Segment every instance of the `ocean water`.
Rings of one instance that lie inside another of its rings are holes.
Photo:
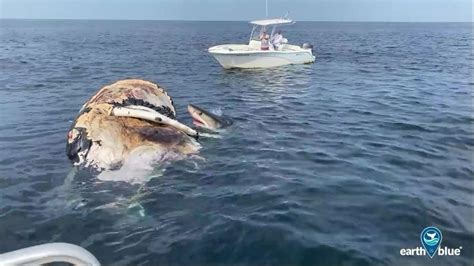
[[[77,21],[0,20],[0,253],[47,242],[68,242],[86,247],[105,265],[461,265],[472,265],[474,258],[473,175],[473,82],[472,23],[342,23],[302,22],[284,30],[284,35],[293,43],[309,42],[315,45],[316,63],[262,70],[223,70],[205,50],[214,44],[247,42],[250,26],[243,22]],[[66,133],[82,104],[104,85],[129,77],[151,80],[165,87],[174,100],[180,121],[192,124],[185,106],[190,103],[231,116],[235,124],[218,135],[201,138],[200,158],[156,164],[139,159],[118,172],[106,173],[121,180],[129,178],[143,180],[140,184],[118,181],[99,181],[95,173],[74,169],[65,155]],[[419,247],[421,229],[433,225],[443,232],[442,246],[462,249],[461,257],[403,257],[399,249]]]

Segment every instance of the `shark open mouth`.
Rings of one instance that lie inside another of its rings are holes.
[[[207,123],[198,115],[193,112],[192,115],[191,113],[193,119],[192,123],[197,126],[200,127],[207,127]]]
[[[200,120],[193,118],[193,124],[200,127],[205,126],[205,124]]]

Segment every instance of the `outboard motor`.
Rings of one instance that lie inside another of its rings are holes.
[[[304,43],[302,46],[303,49],[311,49],[312,53],[314,53],[313,46],[313,45],[308,43]]]

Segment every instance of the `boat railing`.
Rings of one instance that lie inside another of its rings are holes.
[[[39,265],[57,262],[64,262],[76,265],[84,265],[99,266],[100,264],[98,260],[87,250],[79,246],[66,243],[49,243],[26,248],[6,253],[0,254],[0,265]]]

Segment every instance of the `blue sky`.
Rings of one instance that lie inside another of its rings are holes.
[[[265,17],[265,0],[0,0],[0,18],[66,19],[127,19],[150,20],[248,20]],[[312,21],[406,21],[410,22],[421,21],[472,21],[472,0],[291,0],[269,0],[269,17],[278,17],[283,15],[288,11],[293,19],[301,21],[305,20]]]

